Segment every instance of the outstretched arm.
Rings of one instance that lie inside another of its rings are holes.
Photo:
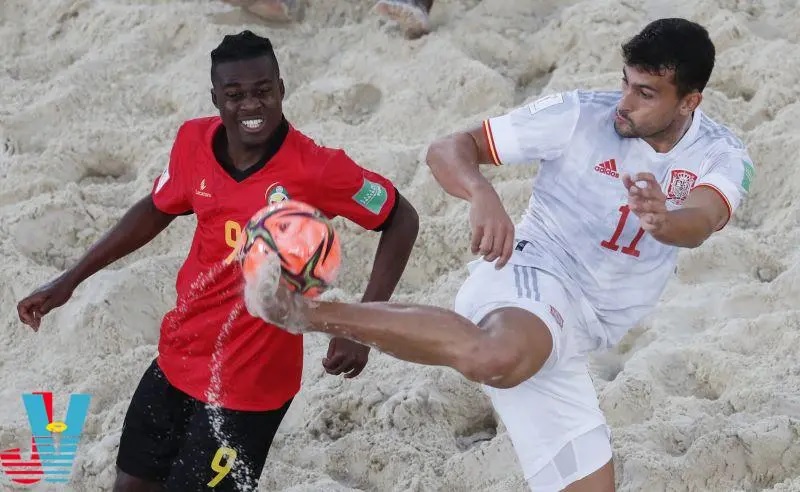
[[[496,267],[500,268],[505,265],[512,253],[514,237],[514,226],[494,188],[480,170],[479,165],[493,163],[489,141],[482,128],[474,128],[468,131],[456,133],[437,140],[430,145],[427,155],[427,163],[437,181],[448,194],[470,202],[471,253],[483,255],[486,261],[497,261]]]
[[[404,270],[417,236],[418,228],[418,216],[411,204],[402,196],[392,182],[383,176],[359,165],[342,150],[328,151],[329,159],[320,172],[317,183],[318,194],[313,204],[330,216],[341,216],[369,231],[381,231],[381,237],[372,265],[372,271],[362,301],[387,301],[391,296]],[[367,364],[369,347],[335,336],[330,342],[327,354],[323,361],[323,365],[329,374],[344,374],[349,378],[357,376]]]
[[[487,178],[481,173],[480,164],[505,165],[524,165],[540,160],[544,162],[558,158],[570,146],[580,113],[580,101],[576,92],[550,94],[498,116],[487,119],[473,128],[440,138],[431,144],[427,153],[427,163],[440,186],[449,194],[470,202],[471,250],[473,254],[481,254],[487,262],[497,260],[494,267],[502,268],[511,257],[514,245],[514,225],[496,192]]]
[[[396,208],[393,214],[383,226],[380,239],[375,256],[370,277],[361,302],[389,301],[404,271],[417,237],[419,222],[417,211],[398,191]],[[335,375],[345,373],[345,378],[354,378],[361,373],[367,362],[369,349],[367,345],[358,346],[348,339],[338,337],[333,333],[334,337],[330,343],[327,356],[322,364],[328,372]]]
[[[55,308],[65,303],[79,284],[103,268],[117,260],[137,250],[149,242],[169,225],[176,216],[164,213],[155,206],[152,198],[149,194],[131,207],[115,226],[92,246],[80,259],[76,264],[51,282],[39,288],[20,302],[17,307],[20,320],[37,331],[42,317]]]
[[[698,187],[692,190],[680,209],[668,211],[666,207],[666,197],[652,173],[639,173],[632,178],[626,175],[622,177],[629,194],[629,207],[640,219],[641,227],[657,240],[663,243],[680,247],[691,248],[699,247],[711,234],[722,228],[729,219],[729,209],[724,199],[712,188],[705,186]],[[642,186],[636,184],[637,180]]]
[[[692,191],[684,203],[681,209],[673,210],[667,214],[667,219],[663,227],[653,235],[656,239],[664,243],[689,248],[698,247],[716,231],[722,228],[729,218],[727,206],[722,198],[713,189],[706,187],[699,187]]]
[[[389,301],[404,271],[417,237],[419,226],[419,217],[413,206],[398,192],[396,200],[398,201],[397,207],[393,215],[384,226],[374,259],[371,274],[362,298],[362,302],[380,301]]]
[[[90,248],[71,269],[67,271],[66,277],[76,286],[103,268],[132,253],[147,244],[166,228],[177,216],[162,212],[154,204],[152,196],[148,194],[131,207],[115,226],[96,242]]]
[[[708,156],[691,190],[679,209],[666,211],[666,197],[652,173],[640,173],[633,177],[624,176],[622,181],[629,193],[629,204],[631,209],[640,219],[641,227],[657,240],[663,243],[686,248],[698,247],[710,236],[724,227],[731,218],[737,208],[749,193],[755,174],[755,169],[743,146],[735,143],[731,146]],[[645,186],[641,187],[635,185],[635,181],[644,181]]]
[[[489,144],[482,127],[477,127],[440,138],[433,142],[428,149],[426,160],[436,180],[449,195],[469,201],[475,195],[484,191],[494,191],[491,184],[479,169],[480,164],[493,164]]]

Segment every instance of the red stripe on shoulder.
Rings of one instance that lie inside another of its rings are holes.
[[[491,125],[488,119],[483,121],[483,125],[484,133],[486,137],[488,145],[493,162],[497,166],[502,165],[499,158],[494,140],[493,134],[491,129]]]

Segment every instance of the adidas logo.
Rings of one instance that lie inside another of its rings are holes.
[[[616,166],[615,159],[611,159],[600,163],[594,167],[594,170],[602,174],[605,174],[614,178],[619,178],[619,174]]]

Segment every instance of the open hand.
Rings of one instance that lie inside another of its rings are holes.
[[[640,225],[642,229],[651,233],[656,232],[663,227],[667,220],[666,196],[661,189],[660,185],[652,173],[637,173],[633,177],[624,173],[621,180],[628,191],[628,205],[630,209],[640,220]]]
[[[345,378],[354,378],[360,374],[368,362],[369,347],[353,341],[343,338],[334,338],[330,340],[328,352],[326,357],[323,361],[323,366],[329,374],[336,375],[345,373]]]
[[[513,249],[515,228],[498,195],[493,189],[489,188],[472,196],[469,220],[472,233],[471,238],[471,250],[473,254],[481,254],[485,260],[490,262],[497,259],[495,266],[498,270],[505,265],[511,256]]]

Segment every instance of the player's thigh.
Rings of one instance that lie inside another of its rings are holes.
[[[526,474],[528,485],[532,491],[551,492],[565,491],[570,492],[613,492],[615,488],[614,474],[611,445],[608,436],[608,432],[606,426],[598,426],[583,434],[574,438],[563,446],[550,461],[537,471]]]
[[[124,419],[117,459],[117,468],[122,472],[119,476],[119,490],[140,490],[135,486],[138,481],[157,483],[163,482],[168,476],[173,459],[177,454],[183,441],[186,425],[193,409],[192,403],[186,395],[171,386],[154,360],[142,377],[133,395]]]
[[[512,387],[531,377],[542,369],[552,354],[553,340],[549,329],[543,321],[529,310],[514,306],[495,308],[476,322],[485,335],[476,341],[474,349],[464,355],[463,365],[466,370],[465,375],[471,379],[498,387]]]
[[[246,412],[212,408],[202,405],[191,420],[187,433],[187,438],[174,463],[166,485],[166,490],[252,491],[256,488],[274,437],[291,402],[278,409],[264,412]]]
[[[558,362],[554,367],[543,370],[517,386],[507,389],[484,386],[484,390],[489,397],[498,416],[505,426],[526,480],[532,486],[532,490],[555,491],[562,490],[573,483],[598,472],[611,458],[610,432],[606,424],[588,368],[586,355],[578,355]]]
[[[604,465],[589,475],[572,483],[564,489],[567,492],[615,492],[615,478],[613,460],[608,460]]]
[[[534,490],[557,490],[597,472],[611,457],[610,437],[588,369],[582,333],[584,322],[574,300],[567,293],[559,279],[544,271],[527,266],[509,264],[499,271],[487,262],[476,263],[456,297],[455,308],[457,312],[492,331],[503,330],[499,325],[520,324],[508,319],[512,312],[526,311],[540,320],[550,334],[552,342],[547,360],[532,376],[511,387],[483,386],[500,418],[505,425],[527,480],[532,480],[538,485]],[[530,335],[543,330],[531,329],[527,340],[518,336],[508,337],[520,343],[509,350],[537,351],[537,342],[547,350],[546,340],[536,339]]]

